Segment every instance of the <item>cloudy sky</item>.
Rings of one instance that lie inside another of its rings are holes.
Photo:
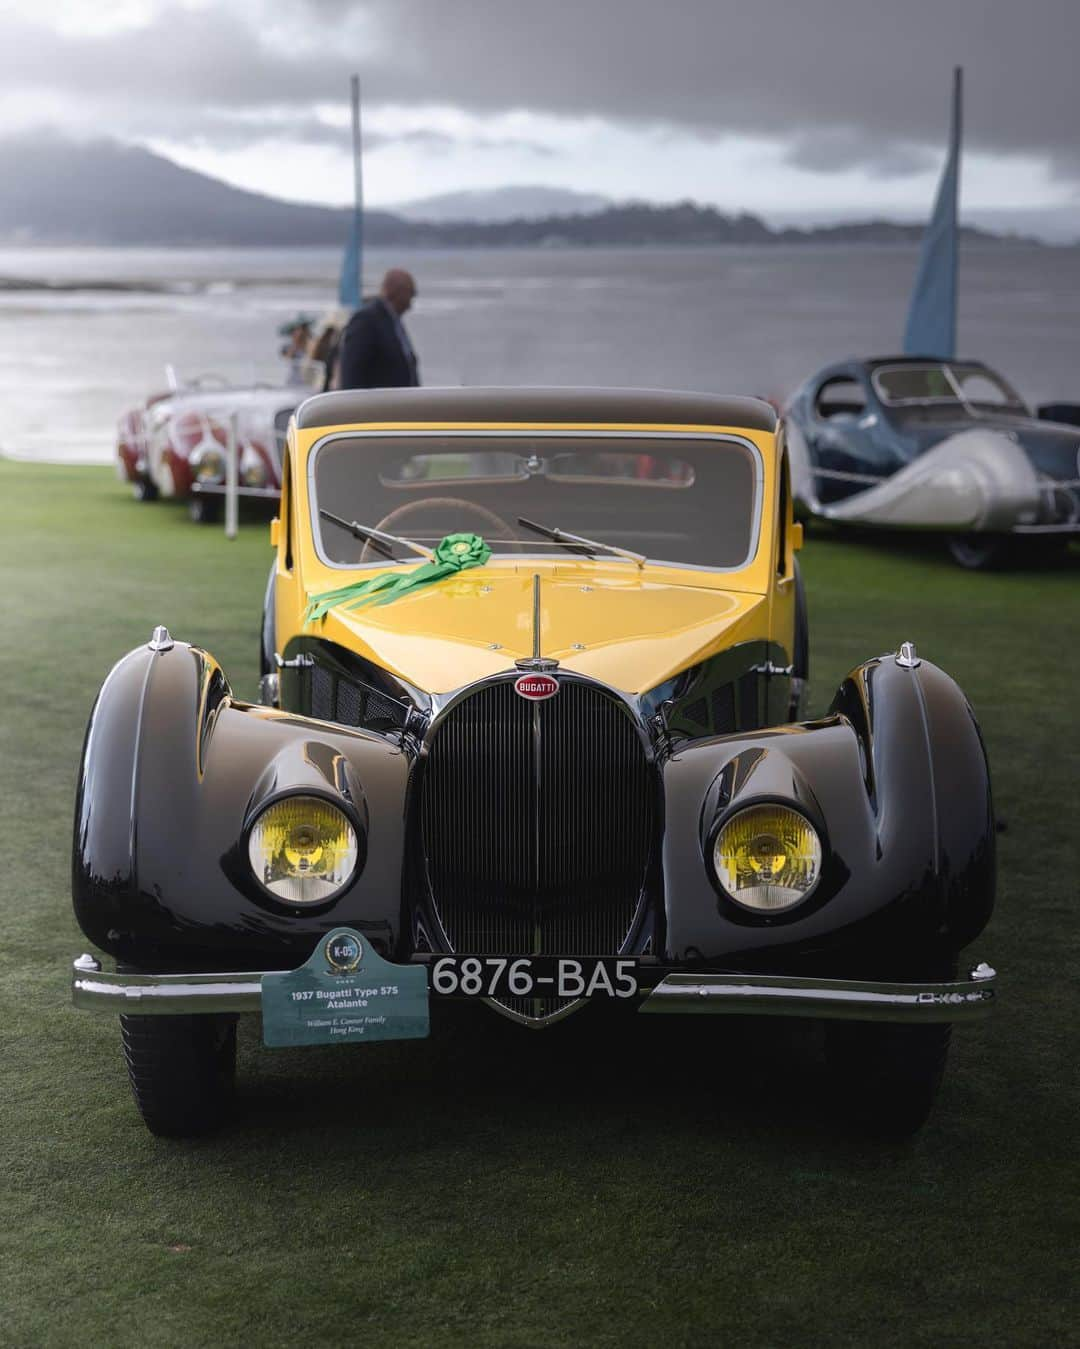
[[[356,69],[364,87],[366,200],[379,206],[453,189],[539,183],[663,201],[687,198],[762,213],[771,219],[925,215],[943,152],[951,66],[966,67],[965,213],[970,219],[1039,218],[1072,237],[1080,235],[1080,0],[596,0],[39,0],[0,0],[0,135],[42,125],[136,141],[241,186],[298,200],[340,203],[349,198],[347,76]]]

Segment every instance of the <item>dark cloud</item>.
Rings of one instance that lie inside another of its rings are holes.
[[[527,138],[478,135],[457,135],[435,129],[418,128],[399,133],[365,132],[363,138],[366,149],[403,144],[438,152],[464,150],[468,152],[507,151],[520,155],[542,158],[554,158],[559,153],[548,145]]]
[[[238,11],[218,6],[206,11],[166,6],[143,26],[95,36],[69,36],[35,23],[0,18],[0,81],[6,89],[43,89],[76,98],[125,103],[136,110],[142,99],[152,108],[174,104],[192,108],[258,108],[276,104],[303,104],[340,98],[356,61],[334,45],[328,33],[319,50],[307,45],[291,53],[270,40],[261,24]]]
[[[311,112],[311,104],[346,100],[349,74],[364,63],[343,44],[315,30],[307,42],[288,54],[269,41],[260,27],[235,13],[167,8],[146,25],[106,36],[68,37],[39,25],[0,19],[0,85],[10,90],[48,90],[78,103],[80,130],[90,112],[109,124],[101,128],[149,138],[181,139],[230,151],[279,139],[348,149],[352,143],[350,126],[327,121]],[[555,154],[549,146],[528,138],[466,134],[456,136],[442,129],[420,127],[396,133],[365,130],[364,144],[371,149],[394,144],[409,144],[435,151],[509,151],[538,158]],[[302,14],[307,7],[298,2],[293,8]]]
[[[860,170],[872,178],[891,179],[914,175],[934,169],[939,159],[928,147],[874,136],[865,130],[840,127],[800,133],[791,144],[785,156],[786,162],[801,169],[824,173]]]
[[[1080,4],[1075,0],[904,0],[679,0],[665,5],[646,0],[472,0],[452,7],[453,22],[442,0],[367,0],[365,13],[377,20],[388,49],[400,54],[398,66],[384,87],[477,109],[526,108],[682,126],[708,136],[736,132],[793,138],[807,156],[814,138],[826,138],[817,159],[829,164],[828,141],[841,146],[845,136],[876,142],[880,151],[863,162],[911,172],[911,146],[943,144],[951,67],[966,66],[968,145],[987,151],[1060,155],[1063,167],[1071,165],[1080,110],[1077,52],[1080,48]],[[344,6],[320,0],[325,22]]]
[[[257,114],[276,117],[298,139],[340,142],[343,132],[311,115],[312,104],[343,99],[350,70],[361,70],[366,104],[453,105],[484,115],[518,109],[686,131],[708,138],[737,133],[777,137],[789,144],[791,162],[821,171],[857,167],[880,176],[905,175],[926,165],[925,149],[944,143],[950,70],[958,62],[967,69],[967,145],[976,150],[1044,155],[1063,178],[1080,176],[1075,140],[1080,111],[1079,0],[905,0],[676,0],[666,5],[647,0],[283,0],[247,0],[245,5],[163,9],[145,26],[99,37],[61,36],[40,25],[0,19],[0,80],[7,91],[46,89],[78,101],[103,129],[138,134],[140,117],[154,135],[171,116],[178,130],[202,125],[206,139],[258,135]],[[298,41],[281,42],[282,24],[291,24]]]
[[[233,150],[284,141],[351,151],[352,139],[351,126],[328,122],[316,116],[304,115],[291,110],[274,109],[259,117],[214,111],[177,115],[172,113],[163,118],[143,110],[142,135],[149,139],[181,140],[222,150]],[[364,148],[370,151],[386,147],[410,146],[434,153],[504,151],[540,158],[553,158],[556,153],[552,148],[539,142],[522,138],[462,134],[456,135],[439,128],[419,127],[393,133],[368,129],[363,134]]]

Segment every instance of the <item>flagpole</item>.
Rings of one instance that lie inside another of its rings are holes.
[[[350,81],[351,89],[352,132],[354,170],[354,203],[356,240],[357,293],[362,303],[363,291],[363,190],[360,92],[359,74],[353,74]]]

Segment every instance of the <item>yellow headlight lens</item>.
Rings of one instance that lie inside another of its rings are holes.
[[[346,815],[331,803],[320,798],[297,795],[283,799],[271,805],[258,816],[249,836],[249,859],[254,873],[266,888],[285,903],[306,904],[323,902],[331,898],[347,884],[354,873],[358,853],[356,833]]]
[[[820,875],[822,852],[820,840],[812,825],[799,812],[781,805],[764,804],[749,807],[735,815],[721,828],[714,845],[713,856],[716,875],[725,892],[739,904],[759,912],[776,912],[792,907],[810,895]]]

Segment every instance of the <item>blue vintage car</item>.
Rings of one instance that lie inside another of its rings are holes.
[[[794,493],[805,515],[868,527],[942,531],[957,562],[970,568],[999,565],[1018,556],[1062,553],[1070,538],[1080,537],[1080,432],[1075,425],[1039,420],[1002,376],[980,362],[894,356],[842,361],[827,367],[801,385],[786,408]]]

